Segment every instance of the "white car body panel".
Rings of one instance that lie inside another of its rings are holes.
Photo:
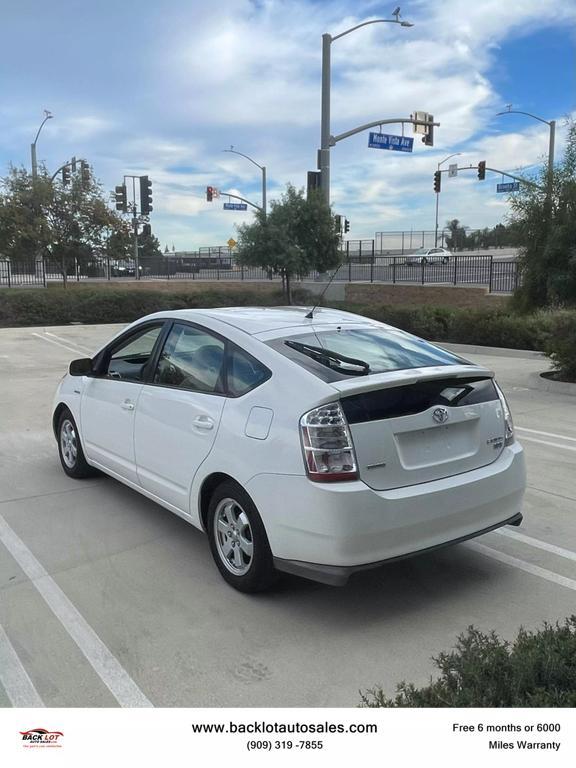
[[[106,471],[110,470],[132,482],[138,482],[136,470],[133,434],[135,411],[143,386],[135,382],[85,377],[81,398],[80,420],[83,445],[88,462],[95,462]]]
[[[143,488],[189,515],[190,510],[189,503],[191,481],[197,470],[211,451],[217,434],[226,398],[222,396],[205,394],[161,387],[144,385],[139,401],[134,424],[134,442],[138,481]]]
[[[304,308],[185,310],[157,313],[128,327],[149,319],[186,320],[222,335],[272,370],[272,377],[239,398],[103,378],[64,376],[56,394],[54,408],[66,404],[77,422],[87,461],[202,529],[201,493],[204,482],[216,473],[224,473],[247,490],[260,512],[277,566],[286,571],[307,565],[309,575],[318,569],[317,579],[337,584],[322,575],[322,569],[364,566],[465,538],[520,517],[525,478],[523,453],[519,443],[490,445],[487,441],[504,433],[500,401],[456,409],[450,424],[475,423],[476,439],[473,451],[463,439],[440,432],[426,442],[430,413],[389,420],[388,462],[394,445],[398,456],[387,469],[366,469],[380,459],[386,444],[378,421],[351,425],[361,478],[353,481],[326,483],[311,482],[306,473],[298,424],[303,413],[355,393],[409,385],[428,379],[494,376],[481,366],[460,364],[394,371],[325,382],[264,343],[284,335],[344,327],[397,330],[381,323],[337,310],[318,309],[312,320],[304,318]],[[397,438],[409,418],[411,436],[400,446]],[[446,472],[438,474],[438,453],[444,453]],[[123,409],[125,399],[134,403],[134,410]]]

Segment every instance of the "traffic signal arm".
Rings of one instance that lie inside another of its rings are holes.
[[[330,146],[335,146],[336,143],[353,135],[377,126],[393,124],[417,124],[420,122],[411,117],[409,118],[397,118],[377,120],[363,125],[338,135],[330,137]],[[424,124],[429,126],[429,131],[433,131],[433,127],[439,127],[441,123],[437,122],[431,121]]]
[[[545,191],[546,187],[526,179],[499,169],[492,168],[485,165],[485,161],[480,161],[484,163],[484,171],[489,171],[507,177],[531,187]],[[457,171],[476,170],[479,174],[481,162],[477,165],[471,165],[457,168]],[[436,174],[448,173],[450,169],[441,169],[435,172],[434,176],[436,179]]]

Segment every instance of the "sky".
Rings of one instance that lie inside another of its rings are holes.
[[[149,175],[153,183],[152,228],[162,244],[181,251],[223,244],[236,235],[236,225],[253,220],[253,213],[222,210],[223,199],[206,202],[207,184],[260,203],[261,171],[242,157],[222,151],[232,146],[268,168],[268,199],[277,199],[288,184],[305,187],[307,170],[315,170],[320,131],[321,34],[337,34],[367,19],[390,18],[395,5],[361,0],[161,0],[87,1],[1,0],[2,42],[0,49],[0,177],[10,165],[30,167],[30,147],[46,108],[54,114],[38,137],[38,157],[52,172],[72,156],[87,158],[107,193],[128,174]],[[547,160],[548,126],[521,115],[495,116],[507,106],[558,122],[556,144],[559,159],[569,116],[576,116],[576,0],[411,0],[402,6],[402,18],[415,24],[411,29],[388,23],[370,25],[332,43],[332,135],[378,119],[409,117],[416,109],[432,113],[437,122],[434,147],[425,147],[416,135],[412,154],[369,148],[367,131],[348,138],[332,149],[331,197],[334,211],[350,219],[350,238],[372,238],[377,231],[434,229],[433,173],[438,163],[454,151],[462,154],[452,161],[466,166],[485,159],[489,167],[531,175]],[[470,170],[451,180],[443,173],[439,223],[455,218],[474,229],[506,221],[508,197],[495,191],[501,177],[489,173],[483,183]],[[401,125],[389,125],[382,131],[401,135]],[[404,135],[414,135],[407,124]]]

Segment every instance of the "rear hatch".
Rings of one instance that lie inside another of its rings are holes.
[[[444,478],[488,465],[498,458],[504,445],[505,427],[503,410],[490,372],[474,366],[447,366],[438,368],[403,371],[332,383],[340,392],[342,406],[350,426],[361,479],[374,490],[387,490]]]

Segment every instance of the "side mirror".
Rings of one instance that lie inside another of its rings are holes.
[[[69,372],[71,376],[88,376],[94,373],[92,362],[91,358],[82,358],[71,361],[69,368]]]

